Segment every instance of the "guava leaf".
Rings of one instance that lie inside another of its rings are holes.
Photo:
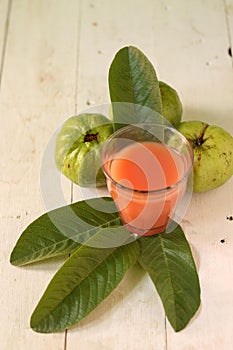
[[[98,244],[101,246],[118,245],[129,237],[129,233],[123,227],[119,231],[114,242],[107,241],[109,228],[113,229],[122,226],[115,205],[111,198],[107,197],[105,198],[96,198],[77,202],[73,204],[62,207],[49,212],[41,216],[29,225],[23,232],[17,242],[11,254],[10,261],[13,265],[19,266],[59,256],[67,256],[77,249],[83,243],[93,235],[102,230],[102,236],[106,230],[106,239]]]
[[[135,242],[115,248],[108,248],[104,249],[87,246],[80,246],[71,256],[57,272],[51,281],[33,313],[31,319],[31,327],[34,331],[42,333],[48,333],[62,331],[76,324],[86,316],[103,300],[112,292],[122,279],[128,269],[136,263],[140,250],[138,242]],[[110,229],[109,235],[116,235]],[[94,237],[89,240],[96,239]]]
[[[180,226],[176,226],[178,227],[170,233],[164,233],[148,237],[142,237],[139,241],[141,248],[141,254],[139,258],[139,262],[143,268],[147,271],[155,286],[161,299],[168,319],[175,331],[180,331],[186,326],[197,310],[200,304],[200,288],[198,276],[192,254],[188,243]]]
[[[109,88],[112,105],[115,129],[119,128],[127,124],[151,122],[156,122],[158,114],[162,114],[162,105],[159,84],[154,67],[144,54],[140,50],[132,46],[122,48],[118,53],[117,53],[112,62],[109,71]]]

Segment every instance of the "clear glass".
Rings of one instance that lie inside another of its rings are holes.
[[[193,151],[188,141],[174,128],[169,125],[154,124],[138,124],[126,126],[113,133],[103,146],[101,153],[101,165],[106,178],[108,190],[116,205],[122,222],[130,232],[141,235],[150,235],[160,233],[166,230],[169,232],[169,227],[174,227],[174,219],[181,220],[186,210],[189,203],[192,189],[192,179]],[[188,197],[184,194],[189,193]]]

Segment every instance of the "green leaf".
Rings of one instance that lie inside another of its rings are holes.
[[[10,261],[13,265],[19,266],[43,260],[54,257],[68,255],[75,251],[79,246],[93,235],[100,231],[104,232],[106,229],[106,237],[108,237],[108,228],[118,227],[122,225],[119,218],[117,210],[111,198],[97,198],[81,201],[56,209],[41,216],[29,225],[23,232],[15,246],[11,254]],[[101,242],[100,246],[118,245],[130,235],[127,231],[122,229],[120,234],[116,236],[119,242]]]
[[[148,273],[154,284],[162,301],[168,319],[175,331],[179,331],[183,329],[196,312],[200,304],[200,288],[198,276],[195,265],[189,245],[180,226],[169,234],[165,233],[148,237],[142,237],[139,241],[141,248],[141,254],[139,258],[139,262]]]
[[[162,105],[159,84],[153,65],[141,51],[135,47],[129,46],[121,49],[114,58],[109,70],[109,88],[111,101],[113,104],[113,110],[114,122],[119,125],[115,126],[115,129],[128,124],[150,122],[156,122],[157,114],[158,113],[162,114]]]
[[[122,279],[128,269],[136,263],[140,251],[138,241],[115,248],[107,248],[103,249],[87,246],[82,246],[77,249],[59,270],[51,281],[31,317],[31,327],[34,331],[42,333],[48,333],[62,331],[76,324],[86,316],[103,300],[109,295]],[[109,235],[114,235],[116,234],[109,229]],[[95,236],[89,240],[95,240]]]

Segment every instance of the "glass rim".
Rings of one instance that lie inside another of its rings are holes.
[[[194,158],[194,153],[192,147],[190,143],[178,130],[173,127],[172,126],[154,123],[144,123],[142,124],[131,124],[121,128],[114,132],[105,142],[101,151],[101,166],[104,173],[107,178],[118,187],[122,189],[136,193],[148,194],[149,193],[158,193],[166,191],[171,190],[179,186],[182,182],[188,178],[193,168]],[[131,188],[128,187],[121,184],[112,178],[105,169],[105,163],[108,163],[106,162],[102,162],[102,160],[103,154],[108,145],[118,134],[122,133],[125,129],[130,128],[133,126],[140,127],[143,129],[141,126],[147,126],[151,125],[150,126],[162,127],[170,130],[176,134],[181,138],[188,148],[190,156],[191,163],[189,167],[182,178],[180,180],[173,184],[169,186],[154,190],[139,190]]]

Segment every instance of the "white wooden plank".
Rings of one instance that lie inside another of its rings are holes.
[[[136,2],[133,19],[130,15],[130,4],[111,4],[112,10],[103,1],[83,10],[83,22],[86,17],[81,44],[84,37],[89,53],[88,58],[79,58],[79,78],[78,107],[85,106],[86,101],[96,104],[105,102],[107,87],[106,78],[111,57],[119,48],[125,45],[134,44],[143,50],[155,65],[160,79],[168,82],[178,90],[184,105],[184,120],[198,119],[221,126],[233,133],[233,126],[231,122],[233,88],[231,63],[227,54],[228,42],[223,2],[219,0],[197,1],[193,3],[182,1],[178,2],[168,1],[144,2],[143,11],[140,11],[141,2]],[[176,334],[167,323],[167,349],[225,349],[229,348],[232,331],[232,285],[231,281],[232,269],[232,259],[230,253],[232,246],[230,227],[231,223],[226,218],[232,211],[231,179],[225,186],[205,194],[194,195],[191,205],[183,224],[187,236],[192,246],[198,269],[202,286],[202,306],[195,318],[183,332]],[[116,311],[124,324],[121,334],[122,339],[126,339],[126,344],[117,339],[112,348],[127,347],[131,349],[154,348],[154,343],[158,344],[156,335],[148,339],[145,334],[150,334],[152,313],[158,312],[158,321],[161,314],[155,305],[144,317],[148,320],[146,332],[142,325],[141,330],[146,336],[134,338],[135,334],[125,326],[129,320],[117,304]],[[87,323],[87,331],[76,330],[69,332],[68,341],[71,350],[79,343],[96,349],[109,345],[108,333],[117,335],[119,324],[112,331],[106,319],[105,328],[96,323],[96,328],[89,328]],[[91,88],[81,88],[85,82],[85,70],[88,70],[88,81],[92,82]],[[139,314],[135,314],[134,324],[138,333],[137,326],[141,319]],[[142,288],[146,296],[148,282],[144,281]],[[132,293],[130,297],[137,304],[137,293]],[[102,53],[106,61],[103,68],[100,62]],[[123,7],[128,16],[121,16]],[[110,324],[114,315],[110,314],[108,319]],[[127,309],[132,310],[131,304],[126,304]],[[89,330],[92,339],[86,339]],[[144,23],[137,28],[135,23]],[[89,66],[90,70],[80,68]],[[223,295],[226,302],[222,303]],[[226,243],[220,243],[223,238]]]
[[[155,8],[154,1],[147,0],[125,1],[121,0],[115,1],[98,0],[93,2],[83,1],[82,12],[82,18],[80,31],[81,33],[79,51],[78,87],[77,102],[78,112],[88,107],[88,102],[92,105],[96,105],[110,102],[108,88],[108,73],[109,67],[117,51],[121,48],[128,45],[133,45],[139,47],[150,57],[153,52],[153,32],[152,34],[154,12]]]
[[[228,122],[232,109],[230,104],[233,94],[231,62],[227,53],[229,45],[227,36],[223,2],[220,0],[210,0],[190,2],[166,0],[158,6],[154,21],[155,45],[154,60],[160,80],[166,81],[176,88],[180,95],[184,106],[184,114],[182,118],[192,120],[205,120],[210,123],[218,124],[233,132],[233,125]]]
[[[75,106],[76,72],[78,12],[78,1],[43,1],[22,0],[13,2],[9,29],[0,99],[1,130],[0,145],[1,153],[0,198],[1,228],[3,233],[0,238],[1,252],[0,258],[1,264],[0,280],[1,286],[1,322],[2,326],[0,331],[1,349],[5,350],[36,349],[64,349],[64,333],[53,335],[42,335],[34,333],[29,327],[30,316],[43,291],[60,263],[38,265],[31,267],[18,269],[10,266],[9,261],[10,252],[21,232],[30,222],[45,211],[40,192],[40,164],[46,144],[56,128],[65,118],[74,113]],[[69,181],[65,189],[66,193],[70,198],[70,186]],[[48,167],[48,171],[54,171]]]
[[[233,134],[232,115],[232,101],[233,91],[231,62],[227,54],[228,42],[223,1],[198,1],[194,3],[186,2],[178,2],[166,1],[166,5],[160,13],[161,21],[157,28],[157,35],[163,39],[159,47],[157,58],[160,77],[164,76],[164,80],[173,83],[182,96],[184,107],[184,119],[190,119],[203,120],[223,127]],[[233,246],[233,242],[231,238],[231,223],[225,218],[233,211],[232,178],[227,184],[216,190],[203,194],[195,194],[183,224],[188,239],[191,243],[198,267],[202,290],[202,305],[199,312],[185,330],[176,335],[168,324],[168,334],[167,343],[168,349],[229,349],[232,337],[232,281],[233,265],[231,253]]]
[[[19,198],[9,197],[8,203],[1,208],[1,212],[5,215],[14,208],[16,216],[20,210],[29,210],[28,200],[32,193],[37,193],[35,199],[38,210],[42,208],[39,193],[39,182],[40,162],[46,145],[54,131],[66,117],[74,113],[76,59],[77,29],[77,22],[78,10],[76,1],[70,2],[66,7],[62,1],[56,6],[56,1],[40,2],[21,1],[14,4],[9,36],[8,49],[6,53],[5,71],[4,75],[1,98],[1,111],[2,125],[1,132],[4,136],[0,142],[0,148],[9,150],[2,155],[3,168],[1,174],[1,182],[4,186],[4,190],[8,191],[8,186],[14,186],[20,194]],[[19,35],[23,36],[24,40],[18,40]],[[69,24],[66,19],[70,17]],[[18,18],[13,18],[15,13]],[[32,180],[28,184],[28,179]]]
[[[149,56],[154,51],[152,30],[155,6],[153,1],[117,1],[113,2],[100,0],[91,2],[83,2],[82,11],[82,18],[80,30],[81,34],[79,48],[77,108],[79,112],[87,108],[89,103],[92,106],[109,103],[108,80],[108,70],[114,56],[120,48],[129,45],[136,45]],[[67,344],[69,350],[77,349],[77,343],[80,348],[105,349],[154,349],[155,344],[158,349],[164,348],[166,343],[164,313],[159,299],[147,276],[143,274],[139,268],[135,267],[127,274],[122,282],[108,298],[74,330],[68,331]],[[94,191],[79,189],[74,186],[74,200],[92,196]],[[104,195],[107,191],[101,190],[97,195]]]

